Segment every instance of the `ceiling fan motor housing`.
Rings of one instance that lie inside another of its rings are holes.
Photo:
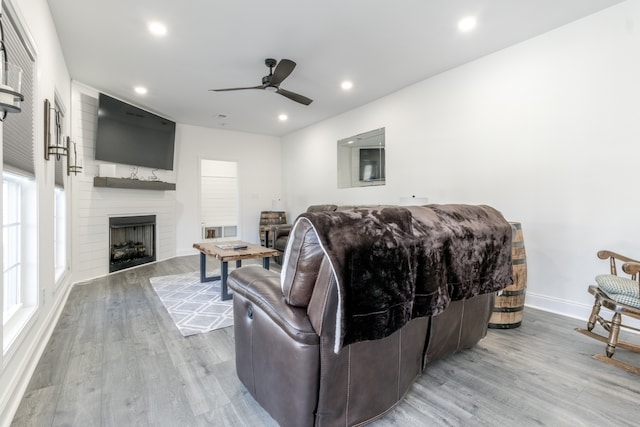
[[[265,85],[269,85],[271,81],[273,73],[273,67],[275,67],[277,63],[277,60],[272,58],[269,58],[265,59],[265,65],[270,68],[270,74],[262,78],[262,84]]]

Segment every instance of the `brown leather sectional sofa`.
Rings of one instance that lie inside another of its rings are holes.
[[[279,224],[271,227],[271,232],[273,236],[274,248],[282,254],[285,252],[290,233],[292,228],[292,224]],[[336,204],[322,204],[320,205],[312,205],[307,208],[306,212],[310,213],[315,212],[321,212],[326,211],[331,212],[340,209]],[[280,264],[282,261],[282,255],[277,260]]]
[[[446,302],[446,309],[439,306],[442,295],[430,308],[437,307],[434,315],[409,316],[396,331],[380,338],[347,342],[343,335],[346,312],[344,281],[338,271],[336,257],[326,248],[332,244],[318,228],[313,216],[326,214],[309,214],[308,222],[299,218],[294,227],[280,275],[256,266],[243,267],[232,272],[228,283],[234,294],[234,320],[237,375],[259,404],[282,426],[349,426],[366,424],[383,415],[402,399],[414,381],[430,363],[459,350],[473,346],[486,335],[488,321],[492,311],[495,292],[481,292],[476,295],[465,294],[460,298]],[[432,247],[443,253],[450,250],[447,245],[433,245],[428,231],[442,228],[430,209],[412,206],[409,210],[418,246]],[[496,243],[495,233],[490,235],[491,245],[508,254],[508,261],[503,256],[497,268],[502,272],[511,269],[511,227],[497,211],[491,211],[492,220],[502,234]],[[482,282],[484,286],[493,280],[504,282],[504,278],[489,272],[490,277]],[[456,280],[473,282],[476,290],[479,282],[472,276]],[[449,242],[457,238],[450,233],[440,239]],[[338,336],[345,339],[342,346],[336,346]],[[496,290],[509,283],[495,284]],[[460,234],[467,241],[469,232]],[[469,244],[478,245],[473,236]],[[481,229],[474,236],[484,233]]]

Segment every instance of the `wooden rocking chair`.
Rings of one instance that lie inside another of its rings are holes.
[[[635,260],[603,249],[596,254],[601,259],[610,259],[610,274],[604,275],[599,275],[595,278],[597,285],[590,285],[587,291],[596,297],[586,329],[576,328],[578,332],[606,343],[605,354],[598,354],[592,355],[595,359],[620,368],[640,376],[640,368],[612,358],[617,347],[629,350],[636,353],[640,353],[640,345],[618,340],[619,330],[623,328],[640,332],[640,329],[622,323],[622,316],[628,316],[640,320],[640,261]],[[599,314],[602,307],[613,311],[612,320],[606,320]],[[623,263],[622,271],[630,275],[630,278],[617,276],[616,261]],[[592,332],[598,322],[607,332],[607,336]]]

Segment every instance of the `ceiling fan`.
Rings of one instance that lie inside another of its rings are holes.
[[[289,76],[297,64],[289,59],[282,59],[279,63],[274,59],[268,57],[265,61],[265,65],[270,69],[269,75],[263,77],[261,85],[250,87],[244,87],[220,89],[211,89],[209,90],[218,92],[225,91],[231,91],[251,89],[264,89],[275,92],[288,98],[294,101],[308,106],[313,100],[302,95],[280,88],[280,84]]]

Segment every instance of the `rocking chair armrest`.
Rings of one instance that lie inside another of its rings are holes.
[[[627,263],[640,263],[640,261],[624,256],[608,250],[601,250],[597,252],[597,254],[598,258],[603,259],[613,258],[620,261]]]
[[[626,262],[622,265],[622,269],[624,272],[633,276],[640,272],[640,263],[638,262]]]

